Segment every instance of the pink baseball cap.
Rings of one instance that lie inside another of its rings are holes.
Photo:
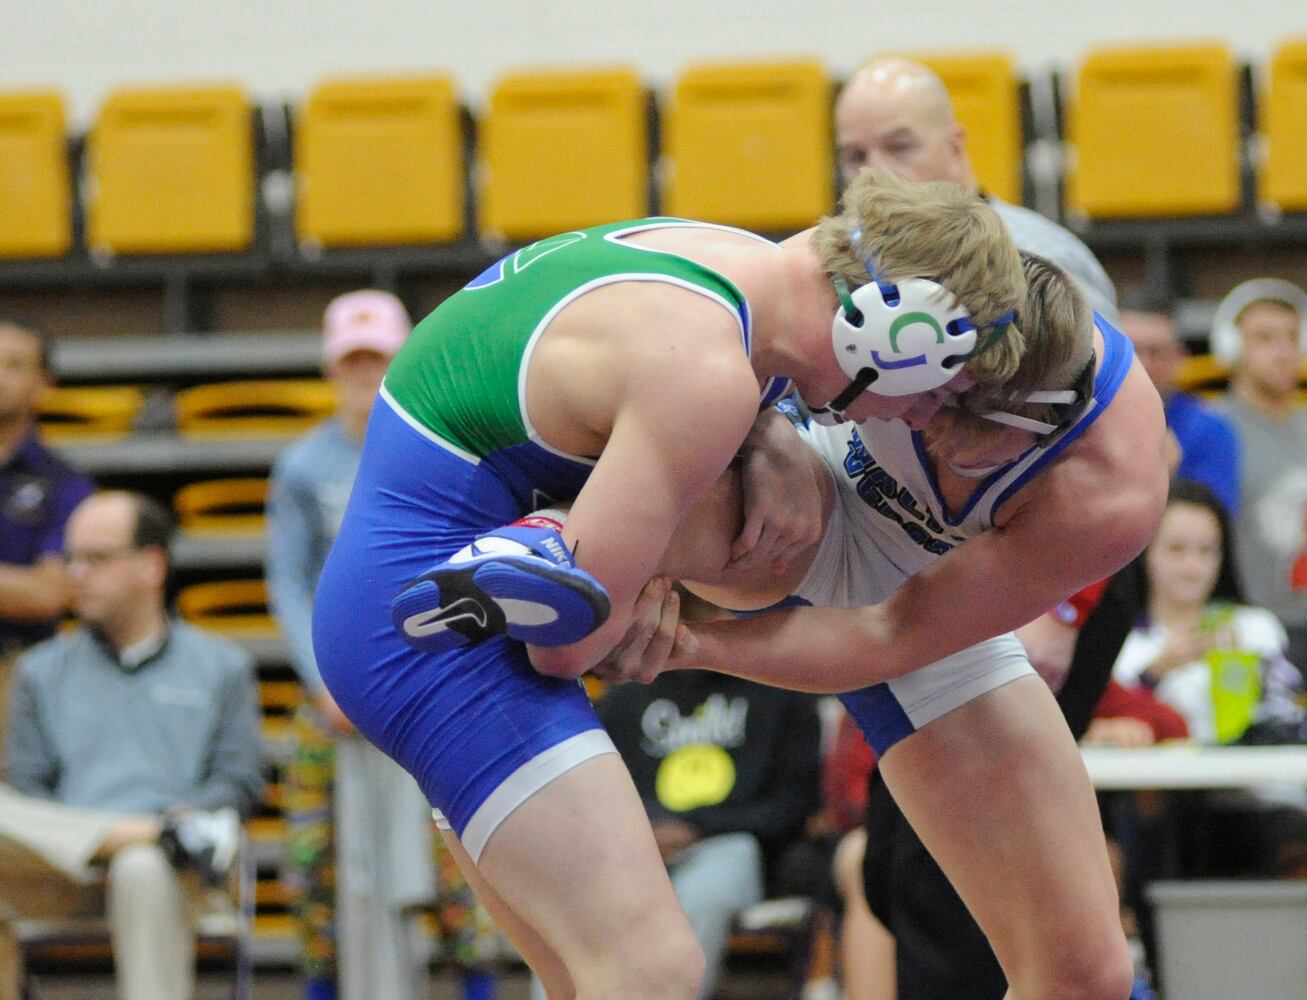
[[[396,296],[380,290],[362,290],[341,295],[331,301],[325,311],[323,323],[323,349],[325,361],[330,364],[352,352],[362,350],[373,351],[389,357],[397,353],[411,331],[412,323],[404,306]]]

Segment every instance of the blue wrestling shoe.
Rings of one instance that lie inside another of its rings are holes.
[[[556,529],[519,523],[490,531],[406,586],[391,602],[392,623],[410,646],[426,652],[443,652],[475,644],[500,634],[532,645],[557,646],[579,641],[600,627],[610,615],[610,601],[604,588],[594,577],[577,567],[568,546]]]

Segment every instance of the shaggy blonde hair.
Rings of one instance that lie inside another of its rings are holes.
[[[1021,250],[1020,257],[1027,284],[1026,301],[1017,309],[1016,323],[1024,332],[1025,349],[1016,372],[1001,385],[977,385],[958,396],[956,404],[939,415],[952,417],[941,422],[950,436],[964,435],[970,438],[997,431],[1003,426],[982,418],[979,414],[999,410],[1053,423],[1059,422],[1054,408],[1047,404],[1032,404],[1022,401],[1032,391],[1070,388],[1093,358],[1093,316],[1091,307],[1073,280],[1060,267],[1035,254]]]
[[[965,307],[978,327],[979,343],[983,344],[990,331],[983,328],[1022,304],[1027,288],[1019,255],[1000,217],[982,200],[947,182],[912,183],[882,169],[864,168],[845,191],[839,215],[825,217],[818,223],[815,244],[824,270],[843,278],[852,289],[871,281],[866,263],[871,262],[882,279],[893,282],[913,277],[929,278],[948,289]],[[989,347],[967,360],[964,370],[980,385],[996,388],[1017,374],[1027,340],[1015,323]],[[855,247],[853,232],[862,231]]]

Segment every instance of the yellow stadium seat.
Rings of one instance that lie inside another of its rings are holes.
[[[993,52],[916,54],[909,57],[924,64],[941,77],[948,91],[957,119],[966,131],[966,147],[978,182],[985,191],[1006,201],[1020,203],[1022,199],[1022,142],[1019,85],[1015,62],[1009,53]]]
[[[1261,104],[1261,131],[1266,143],[1266,155],[1260,164],[1259,191],[1261,199],[1286,211],[1307,211],[1307,38],[1286,42],[1276,52],[1271,63],[1268,82]]]
[[[93,386],[89,387],[51,387],[44,392],[37,406],[38,421],[43,436],[49,440],[68,443],[77,439],[113,437],[130,434],[136,417],[144,405],[144,394],[140,388],[133,386]]]
[[[329,416],[335,410],[336,398],[332,383],[314,379],[275,379],[239,381],[200,385],[177,391],[174,400],[179,433],[193,436],[287,435],[300,433]]]
[[[297,707],[304,697],[304,688],[296,681],[278,681],[265,679],[259,682],[260,705],[263,712],[269,714],[289,714]]]
[[[266,848],[283,847],[288,835],[287,826],[284,817],[278,816],[257,816],[251,818],[247,823],[251,842]]]
[[[1228,385],[1230,372],[1228,367],[1211,354],[1188,356],[1181,363],[1176,373],[1176,383],[1178,388],[1184,391],[1205,393],[1224,390]]]
[[[233,638],[273,638],[279,633],[276,624],[267,609],[267,592],[264,580],[247,580],[220,581],[194,584],[182,588],[177,597],[177,609],[185,620],[200,627],[212,630]]]
[[[0,93],[0,207],[0,258],[54,257],[67,253],[71,243],[71,193],[66,148],[65,108],[61,95],[52,92]]]
[[[703,65],[687,70],[678,81],[663,120],[663,205],[667,213],[766,231],[794,230],[811,224],[834,206],[831,112],[832,84],[823,66],[815,61]]]
[[[1231,372],[1229,367],[1211,355],[1204,354],[1185,358],[1177,371],[1176,382],[1179,389],[1208,397],[1220,395],[1228,389]],[[1302,361],[1299,371],[1300,401],[1307,401],[1307,361]]]
[[[107,98],[88,140],[88,159],[91,183],[87,212],[88,243],[94,251],[135,254],[241,251],[253,243],[255,194],[252,112],[242,89],[218,86],[205,88],[160,88],[119,90]]]
[[[278,743],[288,738],[291,732],[293,715],[304,697],[304,688],[296,681],[276,681],[263,679],[258,682],[261,711],[261,738],[268,743]],[[281,808],[283,804],[281,785],[269,785],[263,803],[273,809]]]
[[[365,80],[332,80],[321,83],[310,94],[298,124],[295,147],[296,223],[299,240],[328,247],[411,244],[452,241],[463,233],[464,201],[463,141],[454,83],[444,75],[406,78]]]
[[[478,198],[480,227],[489,236],[520,240],[647,214],[648,173],[647,96],[636,73],[626,68],[509,74],[495,85],[481,127],[481,157]]]
[[[1236,66],[1229,50],[1218,43],[1167,47],[1103,49],[1092,52],[1080,66],[1076,91],[1068,112],[1068,138],[1072,150],[1067,179],[1068,207],[1091,218],[1181,216],[1229,213],[1240,204],[1239,149]]]
[[[196,482],[183,487],[174,495],[173,504],[181,529],[196,533],[247,533],[262,532],[266,526],[265,509],[268,491],[268,479],[260,477],[234,477]]]

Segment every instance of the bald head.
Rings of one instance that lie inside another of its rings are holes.
[[[965,148],[965,132],[956,120],[948,93],[939,76],[925,66],[900,57],[876,59],[861,68],[848,82],[836,103],[835,120],[841,175],[846,185],[863,166],[878,165],[912,181],[951,181],[974,193],[976,185]]]

